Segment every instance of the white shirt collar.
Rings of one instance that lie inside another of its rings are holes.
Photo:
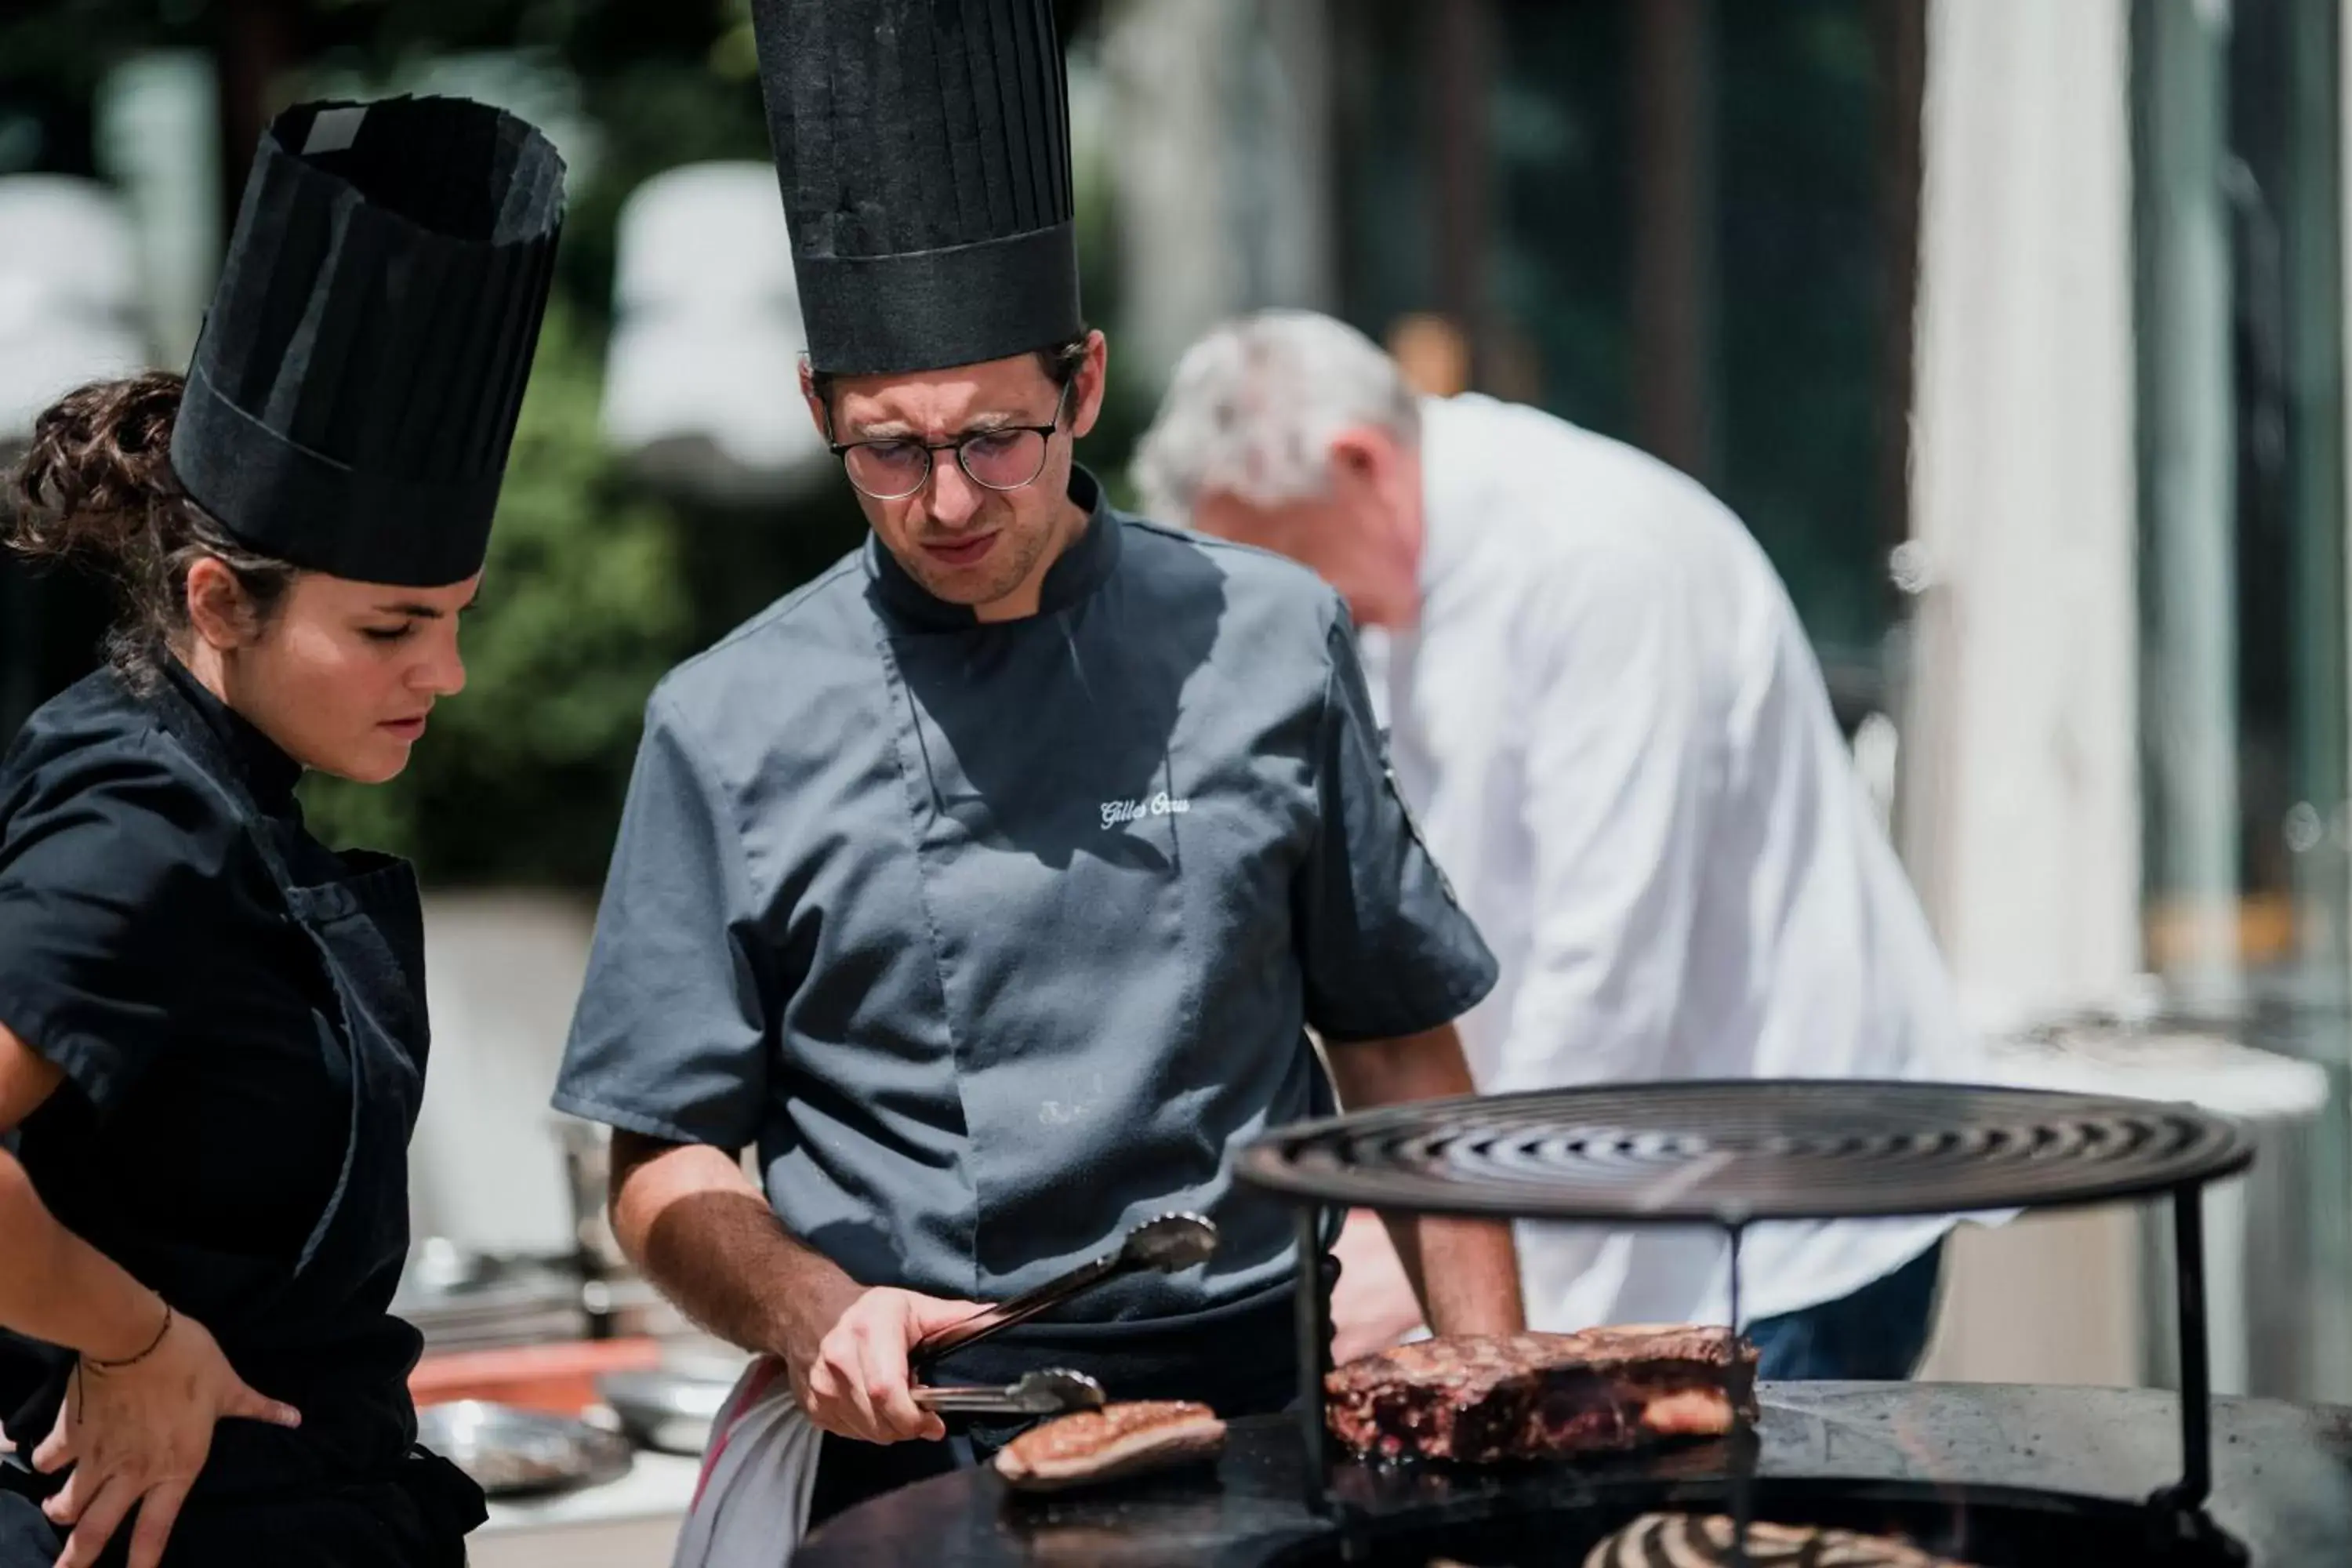
[[[1469,552],[1468,531],[1483,507],[1499,503],[1501,488],[1496,462],[1505,443],[1497,439],[1493,416],[1506,406],[1479,394],[1464,394],[1449,398],[1425,397],[1419,400],[1423,498],[1423,529],[1419,574],[1423,602]]]

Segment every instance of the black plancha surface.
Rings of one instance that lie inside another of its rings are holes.
[[[1877,1489],[1932,1504],[1968,1500],[1958,1489],[2032,1489],[2135,1503],[2179,1474],[2178,1400],[2160,1391],[1959,1384],[1765,1384],[1759,1468],[1763,1499],[1801,1507],[1823,1477],[1860,1483],[1827,1490],[1842,1498]],[[1159,1568],[1334,1562],[1335,1526],[1305,1509],[1296,1424],[1279,1416],[1235,1423],[1220,1465],[1046,1500],[1013,1498],[989,1470],[961,1471],[875,1500],[832,1521],[794,1556],[795,1568],[848,1568],[906,1563],[922,1568],[997,1568],[1037,1564]],[[2352,1564],[2352,1410],[2263,1400],[2215,1400],[2213,1521],[2247,1547],[2251,1568]],[[1460,1521],[1464,1543],[1483,1531],[1478,1522],[1543,1509],[1567,1525],[1678,1492],[1687,1504],[1707,1507],[1725,1454],[1711,1444],[1628,1461],[1502,1471],[1339,1472],[1333,1492],[1373,1517],[1372,1532],[1441,1521]],[[1569,1550],[1573,1530],[1561,1529],[1556,1544]]]

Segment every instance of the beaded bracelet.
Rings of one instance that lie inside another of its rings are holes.
[[[110,1362],[98,1360],[84,1354],[80,1359],[81,1364],[89,1371],[111,1372],[130,1367],[147,1358],[159,1347],[171,1329],[173,1320],[173,1309],[168,1302],[164,1302],[165,1315],[163,1324],[154,1337],[147,1346],[131,1357]]]

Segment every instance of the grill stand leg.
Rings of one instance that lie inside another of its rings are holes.
[[[2211,1397],[2205,1301],[2201,1215],[2202,1184],[2191,1183],[2173,1189],[2181,1421],[2182,1477],[2177,1483],[2158,1489],[2148,1500],[2168,1543],[2198,1542],[2234,1548],[2202,1510],[2211,1486]],[[2242,1561],[2242,1548],[2231,1552]]]
[[[2183,1477],[2170,1493],[2174,1505],[2187,1510],[2200,1507],[2210,1491],[2210,1465],[2209,1337],[2206,1324],[2200,1187],[2191,1185],[2175,1189],[2174,1209],[2182,1426]]]
[[[1753,1513],[1753,1473],[1756,1450],[1753,1429],[1740,1403],[1735,1400],[1728,1460],[1728,1486],[1732,1536],[1727,1568],[1749,1568],[1746,1544]],[[1725,1226],[1728,1242],[1728,1328],[1733,1340],[1734,1366],[1737,1363],[1737,1342],[1741,1324],[1741,1246],[1744,1226],[1735,1220],[1727,1220]]]
[[[1301,1204],[1296,1211],[1298,1267],[1296,1302],[1297,1354],[1299,1382],[1297,1410],[1303,1458],[1304,1502],[1310,1514],[1319,1517],[1330,1514],[1324,1405],[1323,1372],[1329,1331],[1328,1301],[1322,1285],[1320,1205]]]

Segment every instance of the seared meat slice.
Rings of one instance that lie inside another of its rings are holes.
[[[1723,1329],[1682,1325],[1592,1329],[1577,1333],[1438,1338],[1395,1347],[1338,1367],[1326,1377],[1327,1426],[1340,1443],[1360,1456],[1482,1462],[1628,1448],[1661,1439],[1718,1436],[1732,1429],[1736,1410],[1754,1417],[1755,1349]]]
[[[995,1456],[994,1466],[1009,1485],[1023,1490],[1048,1490],[1121,1478],[1211,1458],[1221,1450],[1225,1426],[1208,1406],[1188,1401],[1115,1402],[1099,1410],[1080,1412],[1045,1422],[1013,1440]]]

